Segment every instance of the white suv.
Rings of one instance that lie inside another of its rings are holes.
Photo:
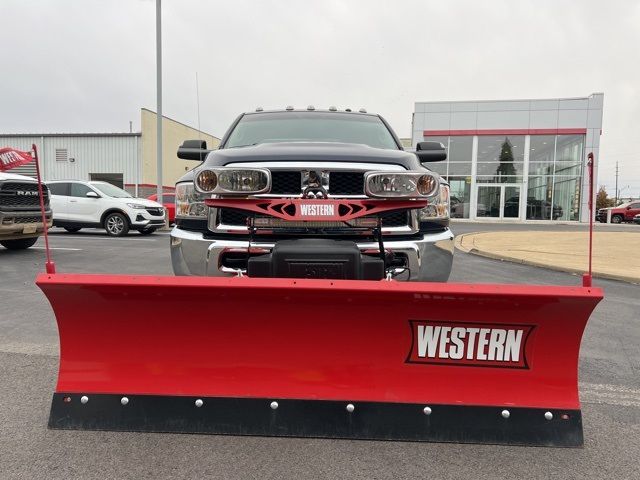
[[[150,234],[165,224],[165,210],[161,204],[146,199],[134,198],[127,192],[109,183],[96,181],[51,181],[47,183],[51,196],[51,207],[53,211],[53,225],[64,228],[70,232],[76,232],[83,228],[104,228],[110,236],[125,236],[130,229],[136,229],[142,234]]]

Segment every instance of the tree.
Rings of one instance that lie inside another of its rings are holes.
[[[615,199],[609,198],[606,190],[604,186],[601,186],[598,191],[596,197],[596,210],[602,208],[607,208],[615,206]]]
[[[508,138],[506,138],[502,145],[499,160],[500,163],[496,172],[497,180],[502,183],[514,182],[513,176],[515,176],[516,172],[514,164],[514,160],[511,143]]]

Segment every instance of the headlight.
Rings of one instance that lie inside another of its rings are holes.
[[[183,182],[176,185],[175,193],[176,217],[206,218],[207,208],[203,200],[208,196],[199,193],[195,191],[193,182]]]
[[[147,208],[143,205],[134,203],[127,203],[127,207],[128,206],[133,209],[143,209]]]
[[[194,183],[196,190],[202,193],[223,195],[244,194],[242,195],[265,193],[269,191],[271,187],[271,178],[269,170],[263,169],[254,169],[232,168],[221,167],[221,168],[202,169],[196,176]]]
[[[424,208],[419,210],[419,221],[428,221],[438,219],[449,219],[449,186],[444,184],[440,184],[439,193],[434,198],[432,202]]]
[[[430,197],[436,193],[439,185],[438,179],[430,173],[416,172],[368,172],[365,177],[365,190],[368,195],[373,197],[392,198],[415,198]]]

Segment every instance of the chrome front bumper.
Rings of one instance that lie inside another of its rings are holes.
[[[170,238],[172,264],[175,275],[218,276],[229,276],[235,273],[220,266],[220,259],[221,253],[230,249],[245,249],[249,246],[246,240],[220,239],[206,239],[201,232],[195,232],[173,227]],[[454,244],[454,236],[449,229],[442,232],[425,234],[417,239],[384,241],[385,249],[405,255],[410,272],[399,275],[398,280],[423,281],[434,281],[443,282],[448,280],[452,267]],[[252,242],[252,248],[270,250],[274,247],[274,242],[264,242],[257,239]],[[368,242],[356,242],[361,251],[372,250],[378,250],[377,242]]]

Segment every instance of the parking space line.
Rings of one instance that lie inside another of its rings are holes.
[[[56,250],[75,251],[82,251],[82,249],[78,248],[57,247],[50,247],[50,250]],[[34,246],[29,248],[39,250],[44,250],[47,248],[43,247],[38,247]]]

